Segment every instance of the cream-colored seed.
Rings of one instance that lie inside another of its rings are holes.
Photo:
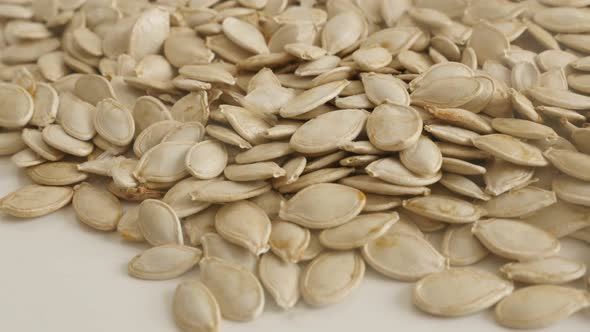
[[[497,323],[512,328],[546,327],[590,305],[588,291],[547,285],[574,282],[587,272],[584,263],[557,255],[565,236],[590,243],[590,59],[590,0],[475,1],[461,0],[233,0],[118,0],[0,0],[0,156],[7,156],[33,183],[0,198],[1,212],[20,218],[41,217],[72,203],[77,219],[98,231],[117,231],[124,240],[152,245],[129,262],[129,275],[144,279],[172,279],[189,271],[200,261],[199,280],[184,281],[177,287],[171,307],[178,327],[187,332],[219,332],[222,318],[251,321],[263,312],[266,293],[283,309],[294,308],[300,298],[315,307],[341,301],[362,283],[366,263],[384,276],[403,281],[416,281],[412,302],[427,314],[458,317],[496,306]],[[500,268],[507,280],[471,267],[490,255],[512,260]],[[515,291],[511,281],[539,285]]]

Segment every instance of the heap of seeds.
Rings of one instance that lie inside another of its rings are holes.
[[[19,218],[44,216],[71,203],[80,222],[102,232],[118,231],[124,239],[152,246],[129,261],[130,276],[156,280],[175,278],[199,265],[200,278],[183,281],[176,290],[172,309],[179,327],[186,331],[217,332],[221,319],[251,321],[263,312],[266,290],[280,308],[289,309],[301,300],[315,307],[343,301],[363,280],[366,265],[391,279],[415,283],[412,302],[421,310],[440,317],[472,314],[494,306],[499,325],[527,329],[548,326],[590,305],[590,292],[562,285],[586,276],[585,264],[558,255],[562,236],[590,242],[590,55],[590,0],[292,0],[0,0],[0,155],[9,156],[35,182],[0,199],[0,210]],[[471,266],[491,254],[510,260],[495,274]],[[444,233],[442,245],[436,249],[423,234],[427,232]]]

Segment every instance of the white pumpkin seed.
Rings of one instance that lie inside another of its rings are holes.
[[[187,178],[177,183],[167,191],[162,200],[164,202],[168,204],[175,212],[180,219],[197,213],[207,208],[210,204],[205,202],[195,201],[191,199],[190,195],[194,190],[211,182],[213,180],[202,180],[191,178]]]
[[[94,147],[92,143],[79,140],[67,134],[63,128],[59,125],[53,124],[44,128],[42,132],[43,139],[49,146],[72,155],[84,157],[89,155],[93,151]]]
[[[87,179],[87,174],[79,171],[76,163],[70,162],[52,162],[50,163],[46,163],[31,167],[26,170],[27,175],[37,184],[53,186],[61,186],[74,184],[83,181]]]
[[[141,158],[136,169],[133,173],[136,178],[142,183],[150,181],[159,183],[164,182],[171,182],[179,180],[189,174],[186,168],[186,156],[193,144],[189,142],[168,142],[156,145],[145,153]]]
[[[362,175],[345,178],[339,181],[339,183],[358,189],[366,193],[397,196],[410,195],[430,195],[430,189],[423,186],[403,186],[392,184],[370,176]]]
[[[128,271],[131,276],[142,279],[153,280],[163,280],[172,279],[182,275],[192,269],[198,263],[201,258],[201,250],[192,247],[174,244],[168,244],[150,248],[134,257],[128,264]]]
[[[192,192],[191,196],[193,200],[214,203],[218,203],[233,202],[254,197],[264,193],[271,189],[271,185],[263,181],[240,182],[226,181],[213,181],[205,185]]]
[[[590,181],[590,176],[586,171],[590,165],[590,156],[579,152],[550,148],[544,152],[544,156],[552,163],[554,167],[566,174],[578,179],[585,181]]]
[[[192,175],[199,179],[211,179],[221,174],[227,163],[227,153],[223,144],[217,141],[208,140],[196,144],[187,151],[185,159],[185,165],[188,172]]]
[[[342,252],[331,252],[322,254],[314,259],[305,269],[301,276],[300,288],[302,296],[306,303],[315,306],[322,306],[334,303],[340,301],[351,293],[355,289],[359,286],[364,276],[365,266],[363,259],[360,255],[352,251],[344,251]]]
[[[375,240],[371,241],[364,246],[362,250],[363,257],[368,264],[380,273],[386,276],[397,280],[406,281],[415,281],[420,279],[429,274],[443,270],[446,265],[446,260],[429,242],[420,237],[410,234],[402,232],[398,233],[394,232],[389,232]]]
[[[442,174],[438,172],[433,175],[421,175],[414,173],[408,169],[396,158],[384,158],[373,162],[366,167],[365,169],[369,175],[390,183],[403,186],[425,186],[433,184],[437,182],[441,179]]]
[[[586,307],[590,306],[590,300],[586,291],[579,290],[565,287],[550,285],[538,285],[521,289],[506,297],[496,305],[495,314],[496,320],[502,325],[510,328],[527,329],[542,328],[547,327],[565,318]]]
[[[554,192],[531,186],[512,190],[504,193],[492,198],[480,206],[487,211],[487,215],[491,217],[504,218],[513,218],[526,217],[539,210],[549,206],[556,202],[556,196]]]
[[[480,207],[463,200],[449,196],[441,195],[429,195],[431,196],[419,197],[403,201],[403,207],[419,215],[436,220],[452,223],[470,223],[479,220],[481,217],[486,215],[486,210]]]
[[[209,233],[216,233],[215,224],[215,216],[220,206],[211,206],[201,211],[196,213],[184,219],[183,226],[183,233],[186,234],[192,246],[196,246],[201,245],[203,236]]]
[[[338,184],[323,183],[310,186],[300,191],[289,200],[281,205],[279,215],[282,219],[293,222],[302,226],[314,229],[321,229],[333,227],[343,224],[351,220],[359,214],[365,205],[366,199],[362,192],[353,188]]]
[[[203,283],[211,292],[219,304],[221,315],[226,319],[238,321],[248,321],[254,319],[262,313],[265,301],[263,288],[257,278],[249,271],[237,265],[230,263],[211,257],[205,257],[200,264],[200,276]]]
[[[174,296],[173,303],[173,311],[176,322],[183,330],[188,331],[213,332],[218,331],[221,318],[219,306],[213,294],[201,282],[194,280],[186,280],[177,286]]]
[[[69,204],[72,199],[73,191],[70,187],[56,187],[36,185],[28,185],[8,194],[0,199],[0,209],[4,212],[19,218],[32,218],[42,216],[56,211]]]
[[[215,220],[215,226],[218,233],[225,239],[231,242],[244,247],[253,253],[259,255],[269,250],[268,242],[271,231],[271,225],[267,215],[262,209],[255,204],[248,201],[239,201],[223,206],[217,213]]]
[[[272,253],[266,253],[261,257],[259,267],[258,274],[261,282],[274,299],[277,305],[283,309],[290,309],[295,306],[298,301],[300,296],[299,285],[299,280],[301,272],[300,268],[296,263],[286,262],[280,259]]]
[[[554,236],[547,232],[523,222],[506,219],[490,219],[478,221],[474,224],[472,231],[485,247],[497,255],[505,258],[519,260],[533,260],[551,256],[559,252],[560,248],[560,243]]]
[[[586,271],[586,266],[580,262],[560,257],[550,257],[545,259],[523,262],[519,262],[509,263],[501,267],[500,271],[506,275],[509,279],[521,282],[536,284],[560,284],[570,282],[583,277]]]
[[[503,134],[491,134],[478,137],[473,139],[473,144],[479,149],[489,153],[496,157],[518,165],[539,167],[546,166],[548,163],[539,149],[527,143],[518,140],[510,136]]]
[[[422,119],[416,110],[408,106],[389,104],[384,104],[375,108],[372,113],[368,116],[366,127],[368,137],[372,144],[379,149],[385,151],[401,151],[411,146],[417,142],[422,131]]]
[[[358,248],[363,246],[367,243],[383,235],[393,224],[399,220],[399,216],[395,213],[377,213],[361,215],[357,217],[345,224],[330,229],[324,230],[320,233],[319,238],[322,245],[331,249],[345,250]]]
[[[141,202],[138,219],[139,227],[144,237],[151,245],[156,246],[167,244],[183,244],[183,235],[180,222],[173,209],[167,203],[153,199],[149,199]]]
[[[474,235],[471,231],[473,225],[455,225],[450,227],[445,231],[441,246],[441,253],[448,259],[450,264],[454,266],[463,266],[475,264],[485,258],[489,252]]]
[[[111,231],[115,230],[120,219],[123,214],[122,207],[119,201],[114,195],[103,189],[94,186],[85,182],[74,187],[74,193],[72,203],[77,217],[80,221],[93,228],[102,231]]]
[[[269,240],[269,244],[272,252],[286,262],[296,263],[303,258],[304,253],[310,242],[310,233],[308,229],[289,222],[279,220],[273,222]]]
[[[497,277],[494,275],[482,270],[471,268],[453,268],[445,271],[434,273],[425,277],[414,286],[413,293],[413,301],[416,306],[422,310],[433,315],[450,317],[468,315],[483,310],[492,306],[503,298],[512,293],[514,287],[512,283]]]
[[[364,127],[368,116],[368,112],[361,110],[340,110],[327,113],[319,116],[307,122],[296,130],[290,140],[291,147],[300,153],[315,154],[331,152],[337,149],[337,147],[347,141],[351,141],[357,137]]]
[[[133,242],[144,242],[145,239],[139,228],[138,220],[139,214],[139,206],[134,206],[126,211],[121,217],[117,225],[117,232],[121,235],[123,239]]]

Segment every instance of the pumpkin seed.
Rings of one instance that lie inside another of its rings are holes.
[[[173,209],[167,204],[161,201],[153,199],[149,199],[142,202],[140,205],[138,220],[139,227],[144,237],[151,245],[156,246],[167,244],[183,244],[183,235],[180,222]]]
[[[301,294],[306,303],[315,306],[322,306],[334,303],[340,301],[347,296],[355,289],[359,286],[364,276],[365,268],[364,262],[360,255],[352,251],[343,251],[341,252],[331,252],[322,254],[315,258],[304,270],[301,276],[300,288]]]
[[[469,197],[482,200],[487,201],[491,199],[490,195],[486,194],[480,187],[468,178],[460,175],[447,173],[440,178],[440,183],[446,188],[450,190],[455,193]]]
[[[187,178],[177,183],[167,191],[162,200],[164,202],[168,204],[175,212],[180,219],[197,213],[209,207],[209,203],[191,200],[190,194],[196,189],[211,182],[213,180],[200,180],[192,178]]]
[[[486,215],[486,210],[480,207],[463,200],[449,196],[439,195],[429,195],[431,196],[419,197],[403,201],[403,207],[421,216],[450,223],[470,223],[479,220],[481,217]]]
[[[302,259],[304,253],[310,242],[310,233],[308,229],[299,226],[293,223],[278,220],[272,223],[272,228],[269,240],[270,247],[273,253],[286,262],[296,263]]]
[[[84,182],[74,187],[74,193],[72,203],[77,217],[80,221],[93,228],[102,231],[111,231],[115,230],[120,219],[123,214],[122,207],[118,199],[112,194],[102,188],[98,188],[88,183]]]
[[[530,216],[522,219],[526,222],[532,225],[548,232],[559,238],[566,236],[584,228],[590,226],[590,215],[587,215],[590,211],[587,207],[570,204],[560,200],[556,200],[558,201],[546,208],[540,210]]]
[[[531,186],[512,190],[504,193],[492,198],[480,205],[487,211],[487,215],[491,217],[504,218],[515,218],[526,217],[539,210],[549,206],[556,202],[556,196],[554,192]]]
[[[153,280],[163,280],[175,278],[187,272],[195,266],[201,258],[201,250],[196,248],[174,244],[168,244],[150,248],[134,257],[128,264],[128,271],[131,276],[142,279]]]
[[[53,186],[61,186],[74,184],[83,181],[87,179],[87,174],[79,171],[76,163],[70,162],[52,162],[50,163],[46,163],[31,167],[26,170],[27,175],[37,184]]]
[[[227,153],[223,144],[219,142],[211,140],[207,140],[196,144],[187,151],[185,159],[185,164],[187,171],[197,178],[202,179],[210,179],[216,177],[222,173],[227,163]]]
[[[512,283],[482,270],[471,268],[455,268],[444,271],[437,272],[427,276],[416,284],[413,291],[413,301],[416,306],[422,310],[433,315],[450,317],[467,315],[475,312],[480,311],[492,306],[503,298],[511,294],[514,288]]]
[[[397,280],[406,281],[415,281],[420,279],[429,274],[443,270],[446,265],[446,261],[444,257],[438,253],[432,245],[421,237],[406,233],[400,233],[390,232],[366,244],[362,249],[362,256],[369,265],[380,273],[386,276]]]
[[[215,216],[220,206],[211,206],[186,218],[183,223],[183,233],[186,234],[192,246],[196,246],[201,245],[203,236],[209,233],[216,233],[215,224]]]
[[[203,283],[211,292],[219,304],[221,315],[226,319],[238,321],[248,321],[254,319],[262,313],[265,301],[263,288],[257,278],[249,271],[237,265],[211,257],[205,257],[200,263],[200,276]]]
[[[271,225],[267,215],[262,209],[255,204],[248,201],[239,201],[223,206],[217,213],[215,219],[215,226],[218,233],[225,239],[231,242],[246,248],[254,254],[259,255],[269,250],[268,242],[271,231]]]
[[[148,181],[157,182],[171,182],[179,180],[188,175],[185,162],[187,154],[192,146],[191,142],[167,142],[158,144],[146,152],[141,158],[133,174],[140,182],[144,183]]]
[[[551,285],[538,285],[524,288],[516,291],[499,302],[495,310],[495,316],[497,321],[502,325],[511,328],[526,329],[541,328],[549,326],[561,320],[590,305],[587,292],[571,288]]]
[[[489,219],[479,221],[474,224],[472,231],[475,235],[487,249],[499,256],[511,259],[520,260],[533,260],[551,256],[560,251],[560,242],[552,235],[545,231],[525,223],[507,219]]]
[[[386,181],[393,184],[404,186],[425,186],[433,184],[439,181],[442,175],[439,171],[433,175],[419,175],[409,170],[396,158],[384,158],[373,162],[366,167],[365,169],[370,176]]]
[[[448,259],[450,264],[454,266],[464,266],[474,264],[485,258],[489,252],[474,235],[471,231],[473,225],[453,225],[445,231],[441,246],[441,253]]]
[[[510,136],[503,134],[491,134],[478,137],[473,139],[473,144],[478,148],[496,157],[518,165],[539,167],[546,166],[548,163],[539,149],[527,143],[518,140]]]
[[[68,187],[56,187],[36,185],[28,185],[3,197],[0,201],[0,209],[4,212],[19,218],[32,218],[42,216],[56,211],[69,204],[73,196],[73,190]]]
[[[139,206],[135,206],[125,212],[121,217],[117,225],[117,230],[125,240],[135,242],[144,242],[145,240],[139,228],[138,222],[139,212]]]
[[[366,199],[363,193],[356,189],[342,185],[327,183],[322,183],[309,186],[296,194],[288,201],[282,204],[279,214],[280,218],[293,222],[302,226],[314,229],[321,229],[333,227],[343,224],[351,220],[361,212],[365,204]],[[319,201],[323,202],[321,207],[314,203]],[[337,208],[326,208],[329,206],[339,207]]]
[[[299,285],[299,280],[301,272],[299,267],[296,263],[286,262],[280,259],[272,253],[266,253],[261,257],[259,267],[258,274],[261,282],[274,299],[278,306],[284,309],[289,309],[295,306],[298,301],[300,296]]]
[[[339,181],[339,183],[358,189],[366,193],[397,196],[408,195],[430,195],[430,189],[423,186],[405,186],[395,185],[370,176],[359,175],[357,176],[348,177]]]
[[[213,181],[205,185],[192,192],[191,195],[192,200],[213,203],[218,203],[233,202],[258,196],[270,190],[271,189],[271,185],[263,181],[235,182],[231,181]]]
[[[564,173],[580,180],[586,181],[590,181],[590,178],[584,170],[590,168],[590,156],[577,152],[552,148],[548,148],[543,154],[552,164],[555,167]]]
[[[412,172],[422,175],[428,175],[437,174],[441,169],[443,162],[442,154],[434,142],[425,136],[421,136],[415,144],[401,151],[399,155],[401,163]]]
[[[322,245],[331,249],[345,250],[358,248],[363,246],[367,243],[383,235],[400,217],[395,213],[372,213],[358,216],[347,223],[330,229],[324,230],[320,233],[319,238]]]
[[[289,101],[280,111],[280,115],[286,118],[293,118],[297,116],[308,112],[334,98],[350,83],[345,80],[323,84],[305,91]]]
[[[408,106],[389,104],[384,104],[375,108],[368,117],[366,125],[367,134],[372,144],[379,149],[385,151],[401,151],[415,144],[420,137],[423,123],[421,118],[416,110]]]
[[[88,142],[82,141],[68,135],[60,125],[53,124],[43,128],[42,135],[43,139],[49,146],[72,155],[84,157],[89,155],[94,150],[94,145]]]
[[[523,262],[508,263],[500,268],[501,272],[505,274],[509,279],[521,282],[536,284],[560,284],[569,282],[581,278],[585,275],[586,269],[585,265],[576,261],[571,260],[559,257],[550,257],[545,259]]]
[[[183,330],[192,331],[213,332],[218,330],[220,322],[220,311],[219,306],[212,292],[204,285],[200,282],[195,280],[186,280],[177,286],[174,296],[173,303],[173,311],[176,322]]]

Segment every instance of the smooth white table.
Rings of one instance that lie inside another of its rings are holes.
[[[176,280],[162,281],[144,281],[131,278],[126,273],[127,262],[146,246],[125,242],[115,233],[106,234],[93,230],[77,221],[70,206],[48,216],[30,220],[21,220],[0,214],[0,331],[11,332],[159,332],[178,331],[172,318],[171,303],[174,290],[180,279],[197,277],[197,269]],[[241,323],[222,321],[221,332],[382,332],[447,332],[474,331],[478,332],[509,331],[495,324],[492,310],[471,316],[455,319],[433,318],[418,311],[411,304],[412,284],[394,281],[383,277],[368,268],[364,282],[343,302],[324,308],[311,308],[300,302],[292,311],[281,312],[268,295],[265,312],[253,322]],[[0,163],[0,197],[30,182],[22,171],[13,166],[8,158],[1,158]],[[571,332],[590,331],[590,309],[542,331]],[[590,246],[574,240],[563,241],[563,256],[580,258],[590,267]],[[482,265],[489,268],[497,268],[503,261],[488,258]]]

